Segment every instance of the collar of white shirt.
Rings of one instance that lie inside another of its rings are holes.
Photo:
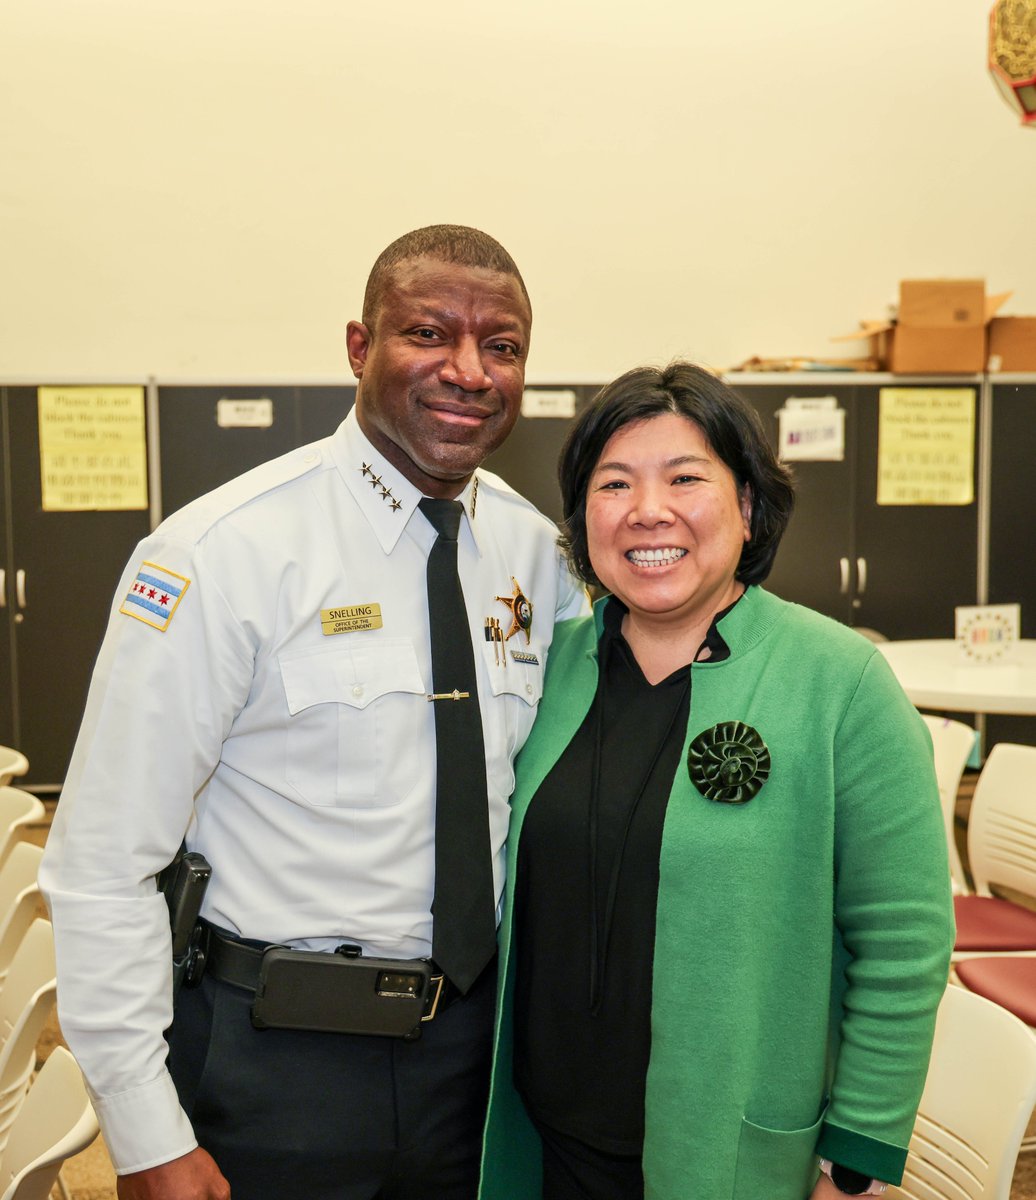
[[[331,452],[335,465],[386,554],[392,551],[424,495],[378,452],[361,430],[354,407],[331,438]],[[479,476],[476,471],[457,498],[463,504],[465,519],[476,548],[481,556],[477,523],[474,518],[477,507]]]

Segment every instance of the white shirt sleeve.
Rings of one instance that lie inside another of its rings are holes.
[[[59,1016],[63,1034],[81,1064],[117,1173],[131,1172],[179,1157],[197,1145],[166,1068],[166,1045],[162,1032],[172,1021],[170,943],[167,908],[153,880],[178,849],[192,816],[194,797],[219,760],[221,744],[250,689],[253,649],[214,581],[205,577],[193,549],[157,536],[142,543],[122,580],[94,674],[81,730],[41,867],[40,882],[54,920],[59,979]],[[165,628],[122,612],[142,559],[189,581]]]
[[[585,585],[580,582],[573,574],[564,555],[558,550],[558,577],[557,600],[555,618],[556,622],[589,614],[591,607],[589,595]]]

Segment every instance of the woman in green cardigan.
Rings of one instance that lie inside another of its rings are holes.
[[[789,476],[773,456],[754,411],[721,381],[688,363],[634,370],[605,388],[575,424],[560,461],[568,556],[583,579],[609,593],[590,617],[564,623],[555,634],[537,724],[518,761],[501,950],[502,992],[481,1190],[482,1200],[825,1200],[879,1193],[901,1177],[948,968],[953,925],[945,839],[927,730],[874,647],[852,630],[762,590],[793,504]]]

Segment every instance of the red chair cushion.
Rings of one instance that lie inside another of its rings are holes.
[[[958,951],[987,951],[1036,950],[1036,912],[999,898],[972,896],[954,896],[954,907],[957,931],[954,949]]]
[[[965,959],[955,964],[954,969],[959,979],[967,988],[1007,1009],[1031,1026],[1036,1026],[1036,958],[996,957]]]

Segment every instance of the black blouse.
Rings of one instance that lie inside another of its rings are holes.
[[[620,630],[625,607],[613,597],[607,602],[600,645],[598,689],[587,717],[531,801],[521,832],[515,891],[514,935],[516,951],[515,1036],[515,1082],[532,1116],[541,1123],[613,1154],[637,1154],[643,1147],[645,1082],[650,1048],[650,1016],[654,936],[662,830],[670,791],[684,742],[690,702],[690,665],[685,665],[654,686],[647,682]],[[715,625],[727,610],[715,617],[705,641],[713,660],[730,654]]]

